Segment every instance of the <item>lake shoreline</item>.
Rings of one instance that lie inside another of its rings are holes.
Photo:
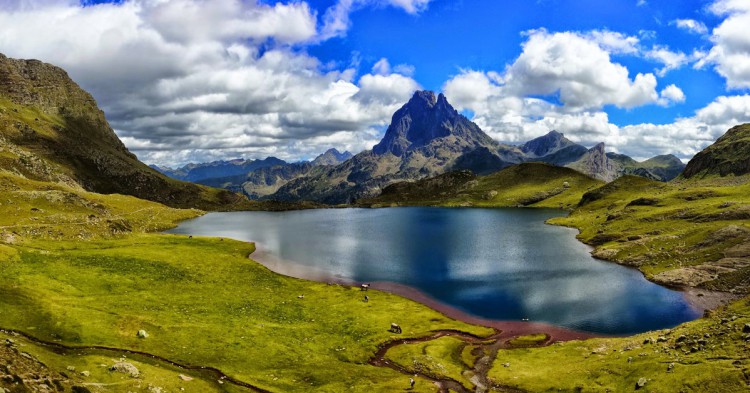
[[[370,282],[370,289],[394,294],[412,300],[438,312],[449,318],[466,323],[498,329],[504,332],[518,336],[539,333],[550,335],[549,343],[607,337],[623,337],[628,335],[610,335],[598,333],[578,331],[542,322],[524,321],[492,320],[472,315],[457,308],[433,298],[418,289],[407,285],[386,281]],[[359,287],[362,283],[340,277],[335,277],[316,272],[310,269],[290,261],[284,261],[268,252],[259,250],[256,242],[256,251],[248,256],[248,258],[264,266],[275,273],[294,278],[352,287]],[[368,295],[373,302],[378,300],[368,291],[362,291],[363,296]]]

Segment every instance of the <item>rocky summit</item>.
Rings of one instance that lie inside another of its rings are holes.
[[[267,198],[282,200],[310,200],[332,204],[348,203],[361,198],[377,196],[385,186],[397,181],[415,180],[455,170],[467,169],[477,173],[489,173],[523,160],[523,153],[516,147],[499,144],[481,130],[478,126],[456,111],[442,94],[436,95],[429,91],[417,91],[409,101],[395,113],[383,139],[372,150],[363,152],[338,165],[318,167],[311,170],[307,175],[288,182]]]

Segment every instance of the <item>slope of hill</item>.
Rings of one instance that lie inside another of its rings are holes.
[[[575,207],[583,194],[603,184],[603,182],[596,180],[571,169],[539,163],[523,163],[506,168],[487,176],[477,176],[467,171],[453,172],[413,182],[400,182],[387,186],[379,197],[361,201],[361,205],[374,207],[387,206],[425,205],[436,206],[512,207],[521,206],[563,208],[568,209]]]
[[[70,186],[77,185],[86,190],[107,194],[117,193],[131,195],[177,207],[195,207],[205,209],[230,209],[246,207],[248,203],[244,197],[224,190],[218,190],[173,180],[149,168],[128,151],[109,126],[93,98],[74,83],[62,69],[34,60],[16,60],[0,55],[0,144],[4,152],[0,155],[0,164],[5,170],[36,180],[61,182]]]
[[[744,124],[734,127],[721,137],[713,144],[697,154],[694,157],[688,164],[683,173],[683,178],[688,178],[717,176],[726,176],[730,175],[739,176],[750,173],[750,124]]]
[[[575,143],[564,137],[564,134],[551,130],[548,134],[534,139],[520,146],[521,150],[526,155],[525,160],[532,162],[537,161],[559,166],[564,166],[581,158],[588,150],[583,146]]]

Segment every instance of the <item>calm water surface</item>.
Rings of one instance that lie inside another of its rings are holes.
[[[576,230],[543,224],[545,220],[565,213],[556,210],[508,209],[389,208],[385,209],[333,209],[287,212],[247,212],[213,213],[183,223],[171,233],[226,237],[256,242],[260,251],[278,259],[277,263],[304,268],[304,275],[333,276],[362,282],[389,281],[412,286],[441,301],[476,316],[498,320],[518,320],[525,318],[585,331],[614,334],[625,334],[670,327],[698,317],[699,313],[686,302],[682,294],[648,282],[637,270],[593,259],[589,254],[590,248],[575,239]],[[288,272],[295,269],[277,269]]]

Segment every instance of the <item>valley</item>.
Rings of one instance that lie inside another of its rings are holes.
[[[36,61],[13,60],[2,56],[0,60],[0,333],[0,387],[12,391],[129,392],[188,391],[359,392],[404,390],[415,376],[414,392],[452,391],[664,391],[745,391],[750,381],[750,290],[747,144],[750,126],[738,125],[694,158],[681,175],[667,183],[636,175],[642,171],[622,157],[607,155],[603,146],[585,150],[571,148],[560,133],[547,134],[551,150],[541,141],[523,147],[498,144],[450,106],[445,96],[419,91],[396,115],[380,145],[336,164],[336,157],[279,187],[272,195],[281,200],[254,201],[234,192],[170,179],[137,160],[118,139],[94,101],[59,68]],[[369,290],[367,303],[359,287],[280,276],[252,259],[256,244],[218,236],[173,235],[158,233],[210,211],[324,209],[332,207],[440,206],[445,207],[510,207],[566,209],[570,215],[550,219],[548,223],[578,228],[580,240],[594,247],[593,256],[639,269],[651,281],[672,287],[724,292],[733,300],[679,326],[623,337],[588,338],[550,334],[555,329],[521,321],[504,329],[456,320],[419,303],[385,291]],[[641,164],[653,169],[670,166],[673,160],[665,157]],[[650,173],[673,176],[673,169]],[[401,334],[388,329],[397,322]],[[530,153],[540,162],[526,162]],[[606,171],[585,174],[586,168]]]

